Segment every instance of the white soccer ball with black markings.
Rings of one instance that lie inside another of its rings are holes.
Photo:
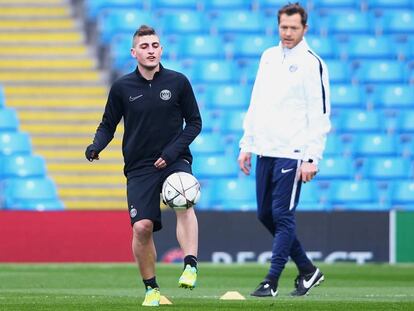
[[[197,179],[192,175],[188,173],[184,172],[177,172],[168,176],[164,182],[162,188],[162,197],[164,202],[170,207],[176,210],[184,210],[193,207],[198,201],[200,197],[200,185]]]

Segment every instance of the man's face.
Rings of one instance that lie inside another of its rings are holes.
[[[161,58],[162,52],[162,47],[160,44],[159,37],[155,35],[145,35],[147,36],[142,36],[134,38],[134,46],[131,50],[131,55],[138,61],[139,65],[149,70],[153,69],[158,66]]]
[[[279,27],[279,34],[283,47],[289,48],[289,49],[293,48],[301,41],[307,30],[307,26],[303,26],[301,22],[301,15],[298,13],[291,15],[283,14],[280,16]]]

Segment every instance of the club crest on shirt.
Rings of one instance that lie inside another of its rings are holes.
[[[290,72],[296,72],[298,68],[299,67],[295,64],[294,64],[290,66],[289,69]]]
[[[171,97],[171,91],[167,89],[165,89],[160,92],[160,97],[161,99],[166,101],[170,99]]]

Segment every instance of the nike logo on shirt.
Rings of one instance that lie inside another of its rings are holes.
[[[130,96],[129,99],[130,102],[132,102],[139,98],[143,96],[142,94],[134,97]]]

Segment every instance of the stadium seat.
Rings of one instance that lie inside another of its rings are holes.
[[[194,34],[208,34],[210,31],[210,24],[207,17],[203,12],[191,10],[180,10],[178,11],[167,11],[161,14],[159,18],[161,30],[163,35],[180,35],[193,33]]]
[[[226,46],[226,53],[236,58],[251,57],[256,59],[260,59],[260,57],[265,50],[270,47],[275,46],[278,44],[279,39],[272,35],[272,36],[260,34],[239,34]]]
[[[248,11],[252,9],[252,1],[250,0],[211,0],[207,1],[204,1],[204,9],[209,10],[213,10],[217,11],[224,10],[243,10]]]
[[[361,1],[357,0],[312,0],[312,2],[314,9],[360,9]]]
[[[11,155],[9,156],[4,156],[0,165],[0,178],[26,177],[40,177],[46,175],[46,166],[44,158],[40,156],[36,155]]]
[[[331,104],[333,108],[363,108],[366,103],[366,96],[365,92],[362,87],[358,85],[346,84],[332,84],[330,88]]]
[[[235,110],[233,111],[222,111],[221,115],[220,116],[220,128],[223,134],[234,134],[240,137],[241,137],[243,129],[243,123],[246,112],[246,110]]]
[[[86,15],[88,20],[91,21],[95,20],[101,11],[105,9],[115,10],[120,9],[139,9],[143,8],[143,0],[98,0],[100,1],[92,0],[86,0],[84,2]]]
[[[335,57],[336,52],[334,48],[339,44],[332,38],[330,37],[323,37],[315,35],[306,35],[306,40],[311,49],[317,53],[320,57],[325,58],[331,58]]]
[[[351,109],[353,110],[342,111],[339,119],[337,127],[337,131],[350,132],[360,131],[380,132],[384,123],[384,117],[380,111],[369,111],[357,109]]]
[[[391,192],[390,190],[391,201],[393,205],[408,204],[413,205],[414,203],[414,182],[411,180],[396,180],[398,181],[394,181],[391,185]]]
[[[245,84],[253,84],[256,78],[257,73],[259,65],[259,58],[257,59],[252,59],[245,62],[244,63],[240,70],[241,72],[241,82]]]
[[[356,177],[355,169],[352,158],[345,157],[339,156],[326,156],[320,161],[319,166],[319,171],[316,177],[317,180],[322,179],[352,179]]]
[[[152,14],[148,11],[136,9],[126,9],[108,10],[104,10],[99,13],[97,25],[99,33],[99,37],[101,44],[106,44],[111,41],[112,37],[117,34],[124,32],[132,36],[132,35],[140,25],[144,24],[151,25],[155,25],[155,19]]]
[[[191,151],[194,155],[203,154],[220,154],[224,153],[224,139],[220,134],[216,132],[217,133],[202,133],[196,137],[190,146]]]
[[[228,10],[221,10],[213,20],[213,28],[216,32],[220,34],[227,33],[235,34],[240,33],[250,33],[265,34],[267,26],[265,16],[259,11]]]
[[[373,92],[372,99],[374,107],[394,108],[397,109],[405,108],[412,109],[414,106],[414,87],[406,84],[392,84],[388,85],[384,85],[380,87],[375,87]]]
[[[39,202],[43,202],[51,200],[55,202],[58,198],[55,184],[50,178],[46,177],[47,178],[42,177],[38,178],[33,177],[31,178],[13,178],[5,180],[4,185],[4,189],[5,209],[14,209],[20,206],[34,205]]]
[[[326,143],[325,146],[324,155],[328,157],[343,155],[346,151],[344,143],[342,138],[340,135],[333,133],[329,133],[327,137]]]
[[[243,176],[238,178],[226,179],[221,178],[217,179],[214,185],[216,196],[217,201],[215,205],[219,206],[220,210],[256,210],[257,205],[256,200],[256,186],[255,179],[251,177]]]
[[[331,83],[349,83],[351,80],[351,72],[349,64],[347,62],[335,59],[329,59],[325,61],[325,62],[327,66],[329,74],[329,78]]]
[[[318,186],[316,182],[311,182],[313,183],[302,183],[300,192],[300,196],[297,208],[298,211],[310,211],[323,210],[326,208],[325,207],[322,203],[320,197],[320,193]]]
[[[398,54],[395,50],[396,43],[394,39],[388,36],[361,35],[353,35],[348,41],[345,45],[342,55],[351,59],[371,59],[392,58],[397,59]]]
[[[360,63],[355,76],[358,81],[362,83],[397,83],[405,81],[405,72],[404,65],[402,62],[391,60],[368,60]]]
[[[247,110],[250,101],[251,89],[250,87],[237,84],[224,84],[220,85],[214,85],[207,87],[206,92],[206,106],[213,109],[215,108],[222,109],[243,109]]]
[[[240,74],[238,66],[233,62],[221,60],[199,60],[194,64],[192,74],[192,81],[196,83],[229,83],[240,82]]]
[[[391,156],[397,154],[397,142],[396,137],[392,135],[380,134],[359,134],[358,136],[353,138],[353,147],[354,155],[359,156]]]
[[[30,154],[32,150],[31,142],[28,134],[24,132],[0,132],[0,155],[24,154]]]
[[[11,131],[16,131],[18,130],[19,122],[17,116],[16,110],[12,108],[0,108],[0,132]]]
[[[13,210],[27,210],[34,211],[32,210],[39,211],[49,211],[64,210],[64,205],[62,201],[58,199],[39,199],[35,200],[20,200],[16,202],[15,202],[13,206],[6,209]]]
[[[395,130],[401,133],[414,133],[414,106],[413,109],[402,112],[399,113],[395,125],[396,126]]]
[[[380,19],[380,25],[382,32],[386,34],[389,33],[408,34],[406,33],[414,34],[414,10],[384,10],[383,15]]]
[[[413,177],[413,169],[412,164],[410,160],[406,158],[396,157],[373,157],[364,159],[363,163],[362,170],[363,177],[371,179],[401,179],[405,178],[407,179]]]
[[[366,3],[368,7],[368,9],[410,9],[414,8],[412,0],[366,0]]]
[[[374,33],[374,29],[372,29],[373,20],[373,16],[368,12],[362,12],[354,10],[345,10],[341,11],[328,12],[327,16],[323,16],[320,21],[320,27],[324,33],[335,34],[363,34]]]
[[[199,155],[193,159],[193,171],[194,175],[201,179],[221,177],[236,177],[239,171],[238,166],[236,159],[228,157],[227,155]]]
[[[222,40],[220,36],[207,35],[199,34],[190,34],[180,38],[177,43],[178,47],[176,55],[181,58],[216,58],[220,59],[225,57]]]
[[[329,192],[329,198],[330,202],[334,205],[341,205],[351,203],[375,203],[380,201],[379,196],[378,190],[375,182],[366,180],[362,180],[360,181],[336,181],[330,185]]]
[[[197,10],[201,8],[202,4],[203,1],[189,0],[149,0],[151,10],[173,9],[175,10],[178,9],[182,9]]]

